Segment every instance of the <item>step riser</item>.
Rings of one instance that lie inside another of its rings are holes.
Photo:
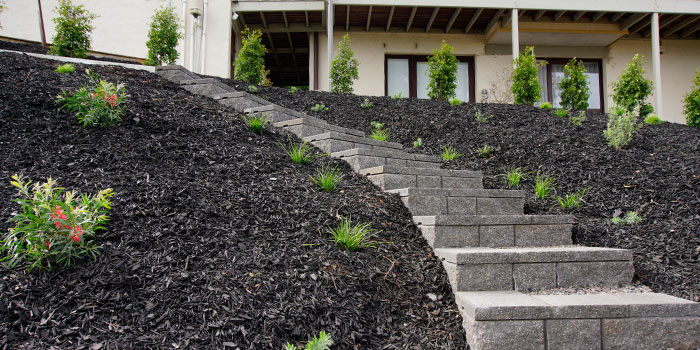
[[[514,263],[470,264],[462,264],[458,265],[444,260],[443,265],[447,272],[454,292],[463,291],[528,290],[596,286],[616,287],[630,284],[633,276],[633,267],[631,261],[584,261],[562,262]]]
[[[275,123],[300,118],[297,116],[278,111],[272,110],[267,111],[259,112],[252,112],[245,113],[252,117],[258,117],[264,115],[271,123]]]
[[[464,177],[432,176],[411,175],[399,174],[377,174],[375,175],[367,175],[368,179],[384,190],[389,190],[412,187],[421,188],[449,188],[472,189],[483,189],[482,177],[476,177],[472,178]]]
[[[507,198],[469,197],[424,196],[408,196],[402,197],[402,201],[414,216],[451,215],[518,215],[523,214],[524,206],[524,198],[511,197]]]
[[[170,81],[178,83],[181,81],[189,80],[193,79],[197,79],[197,77],[191,76],[184,72],[180,70],[176,70],[174,69],[172,70],[160,70],[155,73],[159,75]]]
[[[347,162],[353,170],[357,171],[368,168],[379,166],[397,166],[417,168],[440,168],[441,163],[411,160],[381,157],[377,157],[361,155],[354,155],[356,156],[342,157],[340,158]]]
[[[455,226],[430,226],[420,225],[423,236],[433,248],[485,247],[526,247],[531,246],[540,247],[564,245],[572,245],[571,232],[572,224],[554,224],[552,225],[477,225]]]
[[[207,83],[205,84],[200,84],[182,85],[181,87],[186,90],[192,93],[209,97],[213,97],[217,95],[229,92],[225,89],[216,85]]]
[[[325,152],[330,154],[331,153],[343,151],[356,148],[363,148],[380,150],[387,151],[394,151],[394,148],[385,147],[381,146],[340,140],[328,139],[323,139],[321,140],[311,141],[310,143]]]

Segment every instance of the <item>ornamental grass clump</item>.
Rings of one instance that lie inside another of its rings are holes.
[[[372,109],[372,108],[374,104],[367,98],[365,98],[361,104],[361,108],[369,110]]]
[[[57,102],[62,103],[61,107],[75,113],[80,124],[84,126],[108,126],[113,125],[120,121],[124,112],[126,101],[128,96],[123,84],[115,84],[99,79],[99,76],[86,69],[86,74],[90,80],[89,84],[84,85],[75,92],[71,94],[64,91],[59,94]]]
[[[318,336],[314,336],[312,340],[308,342],[304,348],[304,350],[329,350],[330,346],[334,344],[330,334],[321,331]],[[286,343],[284,350],[300,350],[296,346],[290,343]]]
[[[506,183],[509,187],[514,188],[519,186],[520,182],[527,177],[528,173],[525,168],[517,167],[515,168],[511,168],[507,170],[503,175]]]
[[[514,99],[516,104],[533,105],[540,100],[542,87],[540,86],[538,77],[539,67],[546,63],[537,63],[533,46],[528,46],[514,61],[514,66],[512,78],[513,82],[511,89],[513,93]]]
[[[569,110],[564,108],[559,108],[555,110],[555,115],[561,118],[564,118],[568,116],[569,114]]]
[[[571,110],[585,110],[589,107],[588,100],[590,93],[590,89],[585,75],[586,69],[582,61],[573,58],[564,66],[564,76],[559,83],[561,102],[561,107]]]
[[[576,208],[580,207],[584,197],[588,190],[589,189],[583,189],[573,192],[569,192],[563,197],[557,197],[557,201],[560,206],[565,209],[570,208]]]
[[[398,100],[404,98],[403,95],[402,91],[401,91],[397,94],[393,94],[389,97],[393,100]]]
[[[475,120],[480,123],[483,123],[487,121],[493,117],[493,115],[491,114],[482,114],[481,110],[477,109],[474,115]]]
[[[612,223],[617,224],[615,225],[628,226],[635,225],[640,222],[641,222],[642,219],[640,215],[639,215],[634,211],[628,211],[624,217],[614,217],[611,219]]]
[[[544,102],[540,104],[539,108],[545,110],[551,110],[553,107],[551,103],[549,102]]]
[[[180,31],[179,18],[173,7],[162,7],[156,10],[152,17],[146,45],[148,49],[148,57],[144,64],[153,66],[166,64],[173,65],[179,56],[177,49],[178,42],[183,36]]]
[[[454,98],[449,101],[450,105],[455,106],[459,106],[463,104],[463,103],[460,99],[456,98]]]
[[[269,119],[266,113],[261,114],[257,114],[249,117],[243,116],[242,117],[244,121],[250,128],[254,133],[261,136],[263,132],[269,123]]]
[[[428,68],[426,72],[429,78],[428,87],[428,95],[431,99],[442,100],[448,100],[454,97],[456,92],[456,85],[458,65],[457,59],[452,52],[454,49],[443,40],[440,49],[434,49],[427,62]]]
[[[538,172],[536,176],[535,181],[534,194],[537,199],[544,199],[549,196],[549,195],[554,189],[554,179],[545,175],[541,174]]]
[[[299,91],[301,91],[299,90],[301,89],[296,86],[292,86],[289,88],[289,92],[293,94]]]
[[[320,113],[318,112],[324,113],[329,111],[329,108],[327,107],[323,104],[315,104],[311,109],[312,112],[315,112]]]
[[[297,144],[293,142],[290,137],[288,140],[288,146],[281,143],[278,143],[283,150],[292,160],[294,162],[301,165],[306,164],[317,158],[322,156],[325,154],[313,154],[313,147],[305,141],[301,143]]]
[[[614,92],[613,97],[614,104],[629,112],[631,112],[639,107],[635,115],[639,115],[642,118],[653,112],[653,107],[647,101],[648,96],[651,94],[653,86],[652,82],[644,77],[645,71],[643,68],[644,60],[643,56],[636,54],[630,62],[626,66],[622,73],[616,82],[612,83],[612,87]]]
[[[347,218],[340,216],[340,223],[334,228],[329,227],[329,230],[332,235],[334,242],[340,247],[349,251],[354,251],[363,248],[372,247],[386,242],[380,242],[370,241],[371,237],[381,232],[371,228],[371,223],[359,223],[352,226],[350,217]]]
[[[625,147],[632,139],[634,135],[641,127],[637,120],[637,115],[640,109],[640,106],[636,106],[632,111],[628,111],[621,108],[612,107],[613,113],[608,114],[608,121],[606,130],[604,130],[604,135],[607,141],[608,145],[618,150]]]
[[[91,45],[91,40],[90,36],[93,29],[92,22],[97,16],[85,9],[83,5],[74,5],[71,0],[60,0],[58,6],[55,10],[58,16],[52,20],[55,24],[55,35],[52,40],[53,44],[48,53],[52,55],[82,58],[87,58],[87,53]]]
[[[345,34],[338,46],[336,54],[331,63],[330,76],[331,92],[348,94],[353,92],[353,81],[359,78],[358,69],[359,64],[358,60],[354,58],[354,53],[350,44],[350,38],[348,34]]]
[[[257,86],[253,85],[249,85],[247,89],[249,93],[253,94],[257,94],[259,92],[259,88]]]
[[[320,168],[316,170],[315,177],[311,176],[312,181],[321,189],[326,192],[331,192],[336,189],[338,183],[342,180],[343,176],[340,172],[340,169],[337,167],[331,167],[330,164],[322,164]]]
[[[487,145],[482,146],[484,147],[478,148],[476,150],[476,156],[480,158],[487,158],[491,156],[494,151],[494,147]]]
[[[655,114],[651,114],[644,119],[644,123],[650,125],[658,125],[664,122]]]
[[[686,116],[686,121],[687,125],[695,127],[700,129],[700,70],[696,70],[696,74],[693,80],[693,86],[689,92],[685,95],[683,100],[684,106],[683,112]]]
[[[386,126],[382,123],[374,121],[372,121],[371,124],[372,128],[370,132],[369,138],[380,141],[387,141],[389,137],[390,133],[390,129],[384,127]]]
[[[443,146],[443,150],[442,155],[443,160],[449,161],[454,160],[462,156],[462,154],[458,153],[455,148],[456,147],[450,146]]]
[[[54,71],[60,74],[62,74],[73,73],[75,70],[75,68],[73,64],[67,63],[68,64],[59,65]]]
[[[585,110],[579,110],[578,113],[573,114],[575,113],[570,114],[568,120],[569,118],[570,123],[575,126],[581,126],[584,120],[585,122],[586,118],[586,115]]]
[[[12,200],[21,205],[22,209],[9,220],[16,224],[2,237],[0,251],[5,256],[0,259],[8,268],[26,264],[28,269],[51,269],[56,264],[71,265],[82,257],[90,255],[95,259],[99,248],[94,241],[95,231],[102,229],[109,218],[107,214],[111,208],[110,198],[115,194],[110,188],[103,190],[92,196],[79,195],[72,191],[67,192],[61,187],[56,187],[56,181],[50,178],[44,183],[35,183],[30,189],[31,181],[25,181],[21,175],[12,175],[11,185],[19,190],[21,198]]]

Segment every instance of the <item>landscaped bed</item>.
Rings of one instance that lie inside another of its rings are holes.
[[[85,259],[70,267],[58,267],[50,272],[0,268],[0,349],[71,348],[115,349],[119,348],[280,349],[286,341],[300,344],[322,330],[332,335],[338,349],[462,349],[466,347],[464,331],[445,272],[412,222],[409,213],[396,196],[386,194],[339,162],[344,178],[335,192],[319,192],[310,178],[321,163],[331,161],[326,156],[304,166],[293,163],[277,143],[287,141],[285,136],[267,133],[260,137],[252,133],[237,114],[210,99],[191,95],[174,84],[149,73],[113,67],[91,67],[106,80],[125,83],[130,96],[124,119],[115,127],[81,127],[71,113],[60,109],[55,97],[63,90],[73,90],[88,81],[80,64],[72,75],[52,72],[58,62],[0,52],[0,150],[0,230],[5,233],[12,225],[6,222],[20,207],[11,201],[18,193],[9,183],[11,174],[19,173],[38,182],[52,176],[59,185],[86,194],[110,187],[116,192],[106,231],[98,231],[96,242],[102,246],[96,261]],[[332,244],[327,227],[337,225],[339,215],[352,217],[353,222],[366,221],[381,232],[373,239],[392,242],[350,253]]]
[[[452,106],[446,102],[408,99],[393,100],[388,97],[368,97],[374,107],[367,109],[360,107],[366,97],[309,91],[290,93],[287,89],[260,87],[259,96],[282,106],[311,114],[337,125],[369,131],[373,120],[382,123],[391,130],[389,140],[402,143],[407,150],[440,156],[444,146],[454,146],[463,156],[442,166],[451,169],[483,170],[486,188],[507,188],[503,175],[508,168],[522,167],[531,174],[516,188],[527,190],[526,214],[574,214],[578,223],[574,230],[574,242],[592,246],[634,249],[636,275],[634,280],[655,290],[696,301],[700,300],[700,182],[700,130],[679,124],[645,125],[625,149],[615,150],[607,145],[603,133],[607,120],[604,114],[591,112],[581,126],[574,126],[565,118],[557,117],[554,112],[520,105],[488,104],[468,104]],[[587,189],[582,208],[562,209],[553,198],[542,200],[535,199],[533,189],[537,171],[555,178],[556,196],[563,196],[569,192]],[[611,223],[611,217],[624,215],[628,211],[635,211],[644,218],[638,225],[620,226]],[[475,150],[486,145],[494,147],[493,155],[479,159]],[[240,90],[247,91],[247,84],[221,79]],[[310,111],[317,104],[324,104],[330,111],[318,113]],[[421,148],[412,150],[414,141],[420,137],[424,143]],[[486,121],[476,121],[477,111]]]

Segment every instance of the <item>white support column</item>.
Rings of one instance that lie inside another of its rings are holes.
[[[660,59],[660,48],[659,25],[659,18],[658,13],[653,13],[651,17],[652,62],[654,79],[654,83],[656,102],[656,113],[658,117],[663,119],[662,112],[662,97],[661,82]]]
[[[331,64],[333,57],[333,33],[334,15],[333,0],[328,0],[327,19],[326,21],[327,25],[327,35],[328,37],[327,42],[328,50],[327,54],[328,58],[328,63],[327,67],[328,71],[328,91],[332,90],[331,89],[331,83],[330,72]]]
[[[519,52],[519,36],[518,9],[513,8],[511,15],[511,23],[512,45],[512,50],[513,60],[517,59]]]

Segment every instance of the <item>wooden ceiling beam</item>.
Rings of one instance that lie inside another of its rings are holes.
[[[346,32],[349,31],[350,17],[350,5],[347,5],[346,8],[346,15],[345,30]]]
[[[543,10],[540,10],[536,12],[534,16],[534,20],[537,21],[547,12]]]
[[[624,20],[621,25],[621,30],[626,30],[630,28],[632,26],[648,16],[648,14],[646,13],[637,13]]]
[[[501,9],[497,11],[497,12],[492,18],[486,27],[485,31],[483,31],[487,34],[497,25],[501,17],[505,11],[505,9]]]
[[[395,9],[395,6],[391,6],[389,16],[387,22],[385,31],[387,31],[387,33],[390,29],[394,13]]]
[[[374,6],[370,5],[369,8],[366,25],[365,30],[365,31],[369,31],[371,23],[371,19],[372,15],[373,7]]]
[[[308,11],[305,11],[305,22],[307,29],[310,26],[309,21],[309,15]]]
[[[697,16],[692,19],[685,21],[682,22],[676,25],[663,33],[663,38],[667,38],[676,32],[687,27],[688,26],[696,22],[700,17]]]
[[[469,32],[472,28],[482,13],[484,9],[482,8],[478,8],[468,23],[464,30],[464,32],[465,34]]]
[[[261,11],[260,13],[259,11],[259,14],[262,20],[263,26],[264,28],[268,28],[268,23],[264,14],[265,13]]]
[[[586,11],[578,11],[580,12],[576,12],[572,17],[572,21],[575,22],[582,18],[586,13]]]
[[[566,12],[567,11],[558,11],[553,15],[553,19],[554,21],[558,21]]]
[[[449,31],[452,27],[462,9],[460,8],[456,8],[458,9],[455,9],[445,29],[445,33],[448,33]]]
[[[426,27],[425,31],[428,32],[429,32],[440,9],[440,7],[435,7],[427,24]]]
[[[407,33],[410,29],[414,18],[417,10],[417,7],[413,7],[408,20],[406,27],[406,31]]]
[[[616,22],[626,14],[626,12],[621,12],[614,14],[611,18],[611,22]]]
[[[592,18],[592,22],[596,22],[602,18],[606,13],[607,12],[598,12],[594,14]]]

